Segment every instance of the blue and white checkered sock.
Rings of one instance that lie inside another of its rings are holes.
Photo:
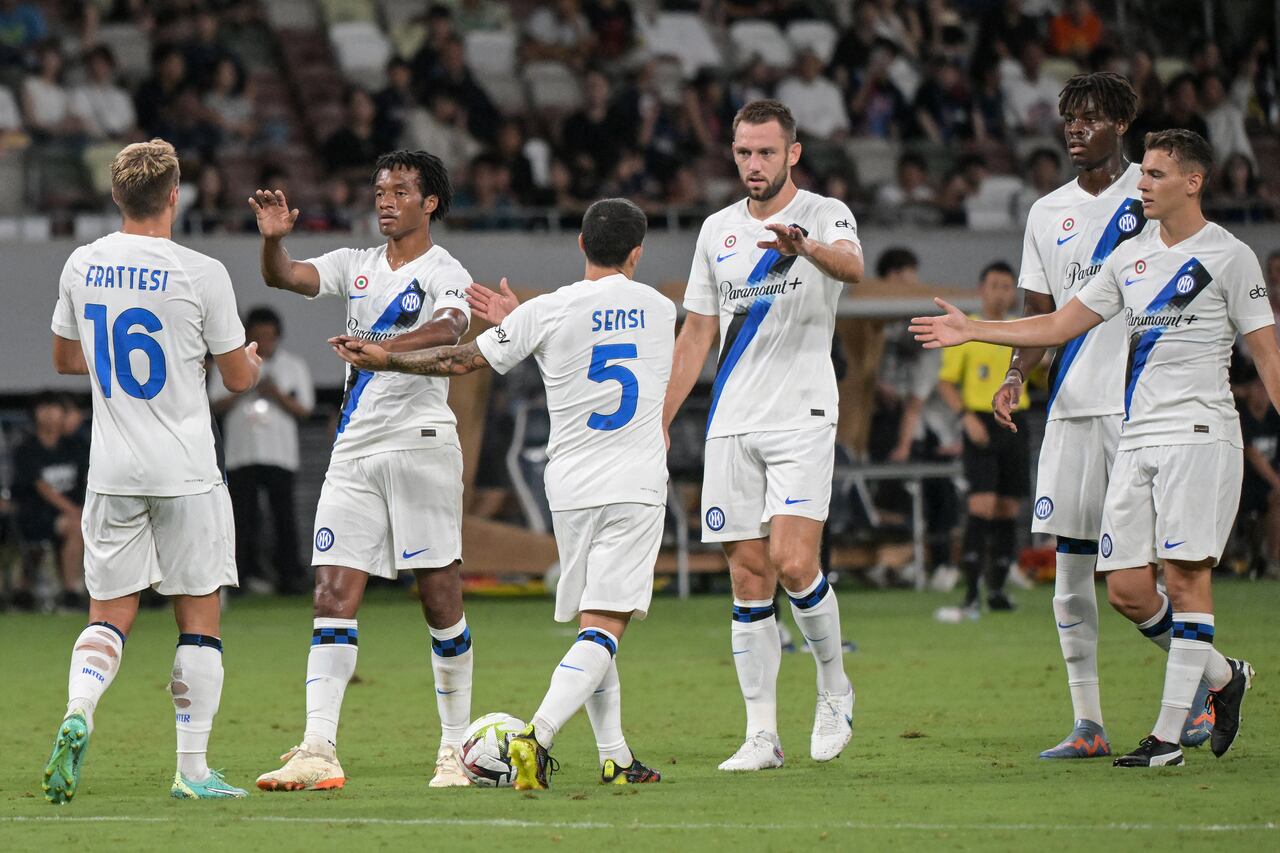
[[[1160,714],[1153,730],[1155,736],[1165,742],[1178,743],[1189,711],[1213,647],[1214,629],[1214,617],[1212,613],[1189,612],[1174,612],[1172,621],[1171,640]]]
[[[607,631],[597,628],[588,628],[580,631],[577,639],[553,672],[549,688],[532,720],[537,740],[543,747],[550,749],[559,730],[584,705],[604,679],[617,650],[617,638]]]
[[[313,633],[306,674],[306,696],[307,718],[304,741],[316,746],[335,746],[338,725],[345,689],[356,668],[358,644],[358,628],[356,619],[316,618],[313,622]]]
[[[464,616],[457,624],[444,629],[429,628],[432,644],[431,660],[438,711],[441,722],[441,746],[452,745],[460,748],[470,720],[473,660],[471,635]]]

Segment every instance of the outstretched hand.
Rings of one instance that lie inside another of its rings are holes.
[[[935,297],[933,301],[946,312],[944,315],[912,318],[909,330],[926,349],[955,346],[973,339],[969,331],[969,319],[960,309],[940,298]]]
[[[774,249],[784,255],[808,255],[811,241],[805,233],[799,226],[771,223],[764,226],[775,235],[775,239],[771,241],[758,241],[757,247],[767,249]]]
[[[343,335],[330,338],[328,342],[338,356],[348,363],[359,369],[374,371],[384,370],[388,368],[389,356],[387,350],[374,343],[351,336]]]
[[[492,325],[499,325],[519,304],[519,300],[509,287],[507,278],[503,277],[499,284],[499,291],[496,292],[478,283],[472,283],[466,290],[467,300],[474,314]]]
[[[259,189],[247,200],[254,212],[260,233],[265,239],[278,239],[290,234],[299,215],[299,209],[290,209],[283,191],[269,191]]]

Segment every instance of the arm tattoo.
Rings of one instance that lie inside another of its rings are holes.
[[[447,346],[401,353],[389,353],[388,369],[404,373],[438,376],[462,375],[485,367],[489,364],[474,341],[463,345]]]

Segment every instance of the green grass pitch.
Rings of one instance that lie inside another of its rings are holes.
[[[0,643],[5,655],[0,698],[0,849],[259,850],[475,849],[1024,850],[1167,849],[1185,843],[1231,850],[1280,850],[1280,692],[1273,686],[1280,663],[1274,617],[1280,586],[1224,582],[1217,591],[1221,649],[1251,658],[1259,672],[1236,749],[1219,761],[1205,748],[1189,752],[1186,766],[1147,772],[1112,768],[1109,761],[1041,763],[1036,754],[1066,733],[1071,716],[1047,589],[1021,594],[1021,609],[962,625],[937,625],[930,614],[950,597],[906,592],[842,594],[844,633],[860,647],[845,660],[858,692],[854,740],[839,760],[819,766],[806,755],[813,710],[813,664],[806,654],[785,655],[780,680],[780,726],[788,764],[781,770],[730,777],[715,768],[741,742],[743,715],[729,651],[727,598],[657,599],[651,617],[624,637],[620,659],[625,727],[634,750],[664,773],[661,785],[632,788],[601,787],[586,714],[571,720],[555,749],[563,768],[548,792],[427,789],[438,733],[425,628],[415,604],[388,590],[371,595],[361,614],[360,681],[347,691],[339,742],[347,789],[327,794],[265,794],[254,789],[247,801],[192,803],[167,799],[173,768],[172,709],[166,690],[176,631],[166,610],[143,613],[126,648],[123,669],[101,704],[79,794],[70,806],[50,807],[39,794],[40,774],[64,705],[67,659],[82,621],[75,617],[0,616]],[[211,745],[210,761],[245,788],[301,737],[310,612],[303,599],[237,601],[224,620],[226,686]],[[574,631],[552,621],[550,601],[471,599],[466,610],[477,643],[473,715],[500,710],[528,718]],[[1163,677],[1163,656],[1107,608],[1101,648],[1104,709],[1114,749],[1131,749],[1155,719]]]

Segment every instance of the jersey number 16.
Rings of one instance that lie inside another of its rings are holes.
[[[93,324],[93,355],[94,371],[105,399],[112,396],[112,351],[115,357],[114,375],[122,391],[130,397],[148,400],[153,398],[163,389],[167,376],[165,354],[159,343],[151,334],[162,330],[162,323],[150,310],[137,307],[126,309],[117,316],[108,334],[107,305],[87,302],[84,307],[84,317]],[[141,351],[148,360],[147,382],[141,384],[133,373],[131,356],[134,351]],[[143,332],[132,332],[133,326],[142,326]]]

